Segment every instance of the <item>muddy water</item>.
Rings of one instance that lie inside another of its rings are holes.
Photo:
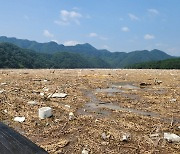
[[[113,87],[125,89],[128,90],[126,89],[137,90],[141,88],[137,86],[130,82],[120,82],[116,83],[113,83],[112,86]]]
[[[99,88],[95,90],[95,92],[100,93],[117,93],[122,92],[124,91],[114,87],[109,87],[111,88],[101,89]]]
[[[90,91],[86,91],[85,94],[90,100],[90,102],[86,103],[83,109],[84,110],[79,110],[79,113],[82,114],[83,114],[82,111],[86,112],[87,113],[89,111],[93,111],[98,112],[98,109],[107,109],[119,111],[125,111],[134,113],[139,114],[146,116],[158,117],[158,114],[151,112],[149,112],[138,110],[131,108],[120,107],[119,105],[116,105],[116,103],[111,103],[99,101],[94,93]],[[107,115],[110,113],[108,112],[107,111],[105,115]],[[104,90],[107,92],[107,89]],[[116,92],[119,90],[115,90]],[[97,93],[97,90],[96,91]]]
[[[132,113],[141,115],[146,116],[154,117],[155,118],[159,118],[163,121],[170,123],[172,120],[171,118],[165,118],[161,116],[157,113],[153,112],[139,110],[132,108],[121,107],[121,106],[114,102],[103,102],[97,99],[95,93],[99,93],[116,94],[120,93],[122,96],[126,96],[130,98],[131,99],[136,99],[140,98],[136,95],[132,95],[131,97],[131,94],[124,93],[125,91],[118,88],[121,87],[119,88],[130,90],[128,89],[135,90],[140,90],[142,89],[138,87],[131,84],[133,83],[116,83],[118,84],[114,84],[110,87],[105,89],[99,89],[99,88],[93,91],[84,91],[85,96],[89,98],[91,100],[85,104],[84,108],[78,110],[78,114],[83,115],[94,115],[101,117],[110,116],[111,112],[112,111],[108,111],[108,110],[125,111]],[[180,119],[178,119],[174,118],[174,122],[180,122]],[[107,110],[105,109],[109,109]]]

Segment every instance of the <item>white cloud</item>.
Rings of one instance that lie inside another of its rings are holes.
[[[150,40],[155,39],[155,36],[150,34],[146,34],[144,37],[145,40]]]
[[[108,40],[108,38],[103,36],[101,36],[98,34],[94,32],[93,32],[89,34],[88,37],[101,39],[102,40]]]
[[[65,46],[74,46],[78,44],[81,44],[77,41],[67,41],[63,43]]]
[[[158,15],[159,13],[159,11],[155,9],[148,9],[148,12],[154,15]]]
[[[124,32],[127,32],[131,30],[127,27],[123,27],[120,29]]]
[[[99,34],[93,32],[89,34],[89,37],[97,37],[98,35]]]
[[[57,20],[53,21],[57,24],[62,25],[68,25],[73,22],[77,24],[78,25],[80,25],[80,23],[79,19],[83,17],[82,14],[78,13],[79,12],[73,11],[61,10],[60,13],[60,20]]]
[[[139,20],[139,16],[138,18],[136,15],[129,13],[128,15],[131,20]]]
[[[51,38],[55,36],[47,30],[44,30],[43,33],[44,36],[47,37]]]

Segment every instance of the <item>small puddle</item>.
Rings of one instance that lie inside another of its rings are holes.
[[[97,89],[93,92],[91,91],[86,91],[84,92],[85,96],[87,96],[90,100],[89,102],[85,104],[84,108],[79,109],[77,112],[81,115],[94,115],[94,114],[99,117],[105,117],[110,116],[111,112],[104,109],[107,109],[119,111],[125,111],[133,113],[138,114],[145,116],[151,116],[149,117],[159,118],[163,121],[167,122],[171,122],[171,119],[169,118],[164,118],[162,117],[157,113],[146,111],[139,110],[132,108],[120,107],[122,106],[117,105],[114,103],[103,102],[97,99],[96,94],[95,96],[94,92],[102,92],[113,93],[121,92],[123,91],[116,89],[118,88],[109,88],[105,89]],[[180,119],[174,119],[175,122],[180,122]],[[133,96],[134,99],[137,99],[135,98],[137,97]]]
[[[154,90],[154,94],[163,95],[161,94],[166,94],[167,92],[167,90],[163,89],[157,89],[159,90]]]
[[[126,91],[127,89],[130,90],[128,89],[134,90],[139,89],[141,88],[125,83],[127,84],[118,83],[115,85],[114,83],[111,87],[107,88],[102,89],[104,88],[97,88],[95,91],[95,93],[107,93],[107,96],[114,96],[118,93],[120,93],[121,96],[134,100],[138,100],[140,99],[138,95],[134,94],[127,93]],[[92,97],[94,97],[93,95]],[[122,86],[119,86],[120,85]],[[97,99],[96,100],[97,102]]]
[[[115,83],[111,86],[114,87],[116,87],[124,89],[128,89],[135,90],[140,89],[140,87],[136,86],[132,83],[130,82],[117,82],[119,83]]]
[[[115,103],[111,103],[103,102],[99,101],[93,92],[89,91],[86,91],[85,94],[90,100],[90,102],[86,103],[83,109],[79,109],[78,112],[79,114],[83,114],[88,115],[89,113],[87,112],[91,112],[93,111],[94,113],[103,112],[98,109],[107,109],[119,111],[126,111],[134,113],[139,114],[146,116],[158,117],[158,114],[151,112],[143,111],[130,108],[121,107],[118,105],[113,104]],[[106,112],[101,114],[108,115],[111,113],[109,112]]]
[[[77,110],[77,113],[81,115],[95,115],[97,117],[101,118],[106,117],[111,115],[111,112],[109,111],[98,108],[91,108],[86,106],[86,108],[85,106],[82,110],[82,108]]]
[[[115,87],[109,87],[111,88],[101,89],[99,88],[95,90],[95,92],[100,93],[118,93],[123,92],[123,91]]]

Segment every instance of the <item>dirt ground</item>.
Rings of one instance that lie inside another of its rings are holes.
[[[43,148],[50,153],[57,153],[80,154],[84,152],[84,154],[111,154],[138,153],[142,154],[159,153],[165,154],[176,153],[180,153],[180,143],[174,142],[171,143],[164,139],[164,132],[180,135],[180,70],[137,70],[115,69],[101,69],[49,70],[29,70],[23,69],[21,70],[0,70],[0,120],[31,140],[35,143]],[[42,107],[52,107],[53,116],[42,120],[38,116],[38,109]],[[65,93],[68,95],[64,98],[49,98],[48,96],[54,93]],[[15,116],[25,117],[25,121],[21,123],[13,120]],[[74,112],[75,119],[69,121],[69,113]],[[36,101],[36,104],[29,104],[28,101]]]

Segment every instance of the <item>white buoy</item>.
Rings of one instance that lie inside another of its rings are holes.
[[[48,107],[43,107],[39,109],[39,117],[40,119],[44,119],[52,116],[52,108]]]

